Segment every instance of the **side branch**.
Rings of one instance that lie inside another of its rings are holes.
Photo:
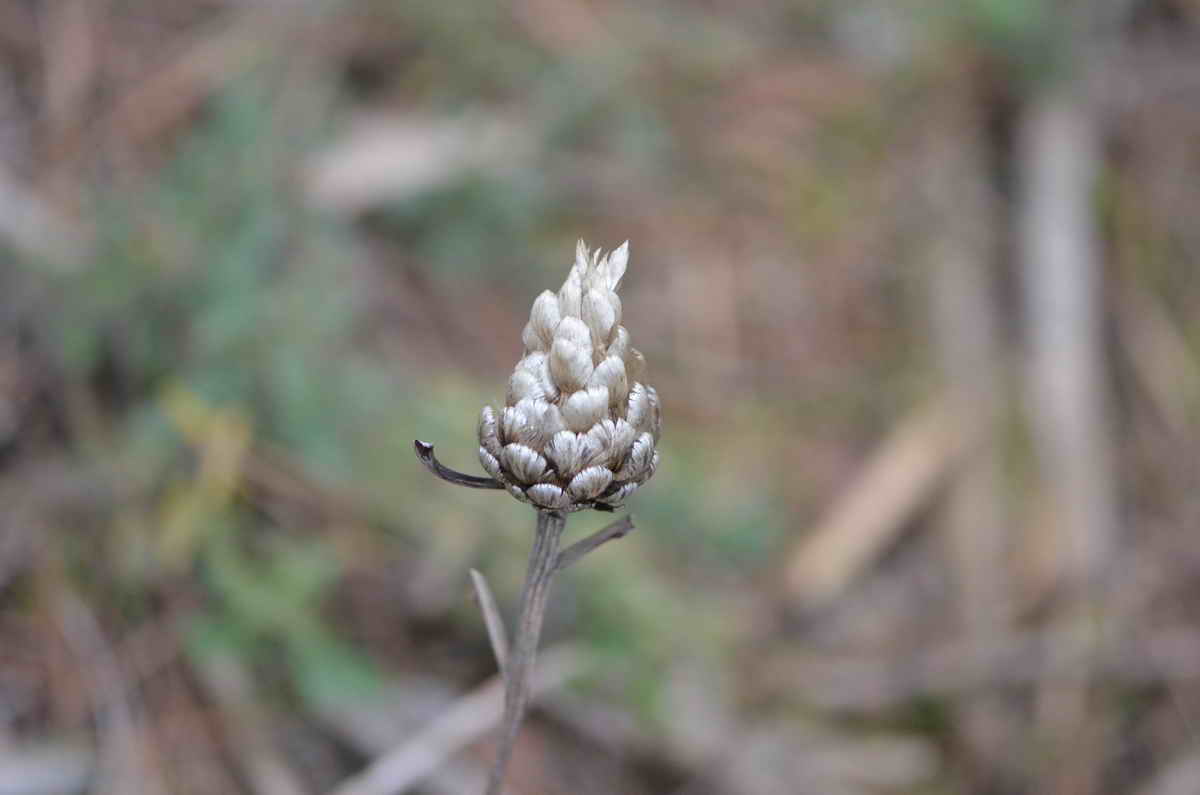
[[[489,638],[499,671],[503,677],[506,673],[509,646],[504,622],[493,593],[482,573],[472,567],[470,575],[484,618]]]
[[[442,479],[454,484],[472,488],[487,489],[504,489],[503,485],[491,478],[478,477],[456,471],[441,464],[434,455],[434,446],[430,444],[415,439],[414,448],[417,456],[430,472]]]
[[[472,567],[470,574],[471,581],[484,618],[490,642],[501,674],[505,675],[508,664],[509,646],[506,629],[494,595],[483,574]],[[564,549],[559,551],[553,565],[554,572],[567,568],[592,551],[606,542],[624,537],[636,529],[631,517],[626,516]]]
[[[555,570],[563,570],[576,562],[581,558],[606,542],[624,537],[636,529],[631,516],[627,516],[610,524],[561,551],[558,555]]]

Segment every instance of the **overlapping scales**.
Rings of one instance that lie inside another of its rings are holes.
[[[641,381],[645,363],[643,355],[631,346],[629,332],[621,325],[622,305],[616,291],[628,264],[628,242],[604,257],[598,249],[591,253],[580,240],[571,272],[558,292],[545,291],[536,298],[522,335],[525,351],[509,380],[504,409],[483,408],[479,422],[480,462],[489,475],[504,484],[514,496],[542,508],[569,511],[598,506],[618,506],[653,474],[660,458],[655,448],[663,425],[657,391]]]

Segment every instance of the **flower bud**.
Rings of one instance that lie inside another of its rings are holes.
[[[547,510],[574,511],[589,507],[618,506],[653,474],[658,464],[657,441],[661,431],[661,410],[656,390],[640,381],[645,368],[643,355],[631,345],[629,333],[622,324],[622,306],[616,292],[625,273],[629,256],[628,242],[606,256],[590,251],[580,240],[572,268],[559,292],[544,291],[535,300],[521,337],[526,351],[510,378],[503,410],[483,409],[478,426],[481,466],[517,498]]]

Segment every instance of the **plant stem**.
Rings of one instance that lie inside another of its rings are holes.
[[[459,472],[441,464],[434,454],[434,445],[414,439],[414,447],[417,457],[428,470],[436,476],[453,484],[472,488],[489,489],[504,489],[503,485],[491,478],[483,478]]]
[[[612,540],[623,538],[635,529],[631,516],[627,516],[611,523],[602,529],[562,550],[557,557],[556,570],[565,569],[598,547]]]
[[[486,795],[501,795],[505,775],[529,700],[531,675],[546,608],[548,594],[553,577],[558,566],[560,540],[567,516],[560,512],[538,510],[537,525],[522,595],[520,616],[514,644],[505,667],[505,704],[500,745],[497,758],[489,776]]]

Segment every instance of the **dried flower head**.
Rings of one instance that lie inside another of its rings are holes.
[[[610,508],[618,506],[655,472],[660,457],[655,448],[662,428],[660,405],[656,389],[641,382],[645,361],[641,353],[631,346],[628,331],[621,324],[622,303],[616,292],[628,263],[628,242],[605,257],[578,241],[575,263],[559,292],[544,291],[535,301],[523,333],[524,353],[510,378],[503,411],[484,406],[479,422],[480,460],[485,470],[517,498],[545,509],[574,511],[589,507]]]

